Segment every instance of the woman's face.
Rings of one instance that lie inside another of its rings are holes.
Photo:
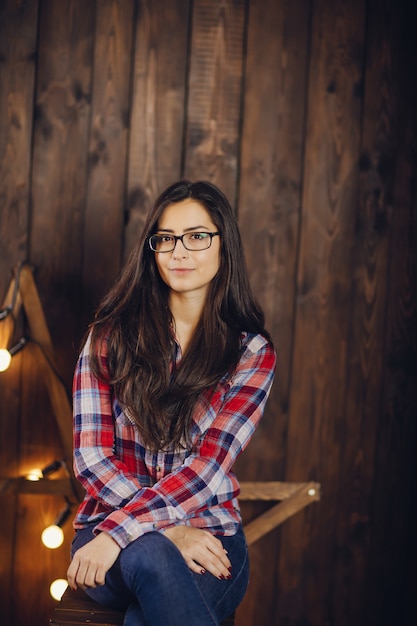
[[[159,272],[162,279],[173,293],[196,296],[204,299],[210,283],[217,273],[220,265],[220,236],[214,236],[208,249],[191,251],[186,249],[182,241],[176,239],[174,251],[168,252],[155,252],[155,261]],[[191,198],[168,205],[164,210],[158,222],[156,233],[160,235],[174,235],[178,236],[188,233],[212,233],[218,230],[212,220],[209,212],[198,202]],[[197,234],[196,238],[200,238]]]

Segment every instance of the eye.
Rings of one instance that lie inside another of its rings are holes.
[[[192,240],[200,241],[208,237],[209,236],[208,233],[200,232],[196,232],[194,233],[190,233],[189,235],[189,239]]]
[[[173,236],[169,235],[157,235],[158,239],[160,243],[170,243],[174,240]]]

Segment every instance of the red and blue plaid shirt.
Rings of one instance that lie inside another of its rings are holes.
[[[112,393],[112,388],[95,377],[90,368],[90,338],[80,354],[75,373],[73,389],[74,423],[74,466],[76,475],[86,490],[86,494],[74,520],[74,528],[82,528],[90,524],[96,524],[95,532],[108,532],[122,548],[145,533],[180,524],[203,528],[220,535],[233,535],[242,521],[238,504],[239,484],[232,470],[235,460],[248,444],[262,415],[274,376],[276,356],[272,347],[262,336],[244,333],[242,337],[242,354],[236,371],[222,379],[209,399],[202,397],[197,403],[193,417],[191,449],[169,449],[154,453],[145,448],[137,429]],[[106,344],[103,345],[102,363],[107,364]]]

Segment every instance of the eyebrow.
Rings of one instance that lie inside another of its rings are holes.
[[[209,231],[208,227],[202,225],[198,225],[198,226],[189,227],[184,229],[184,233],[187,232],[205,230]],[[157,228],[157,232],[161,232],[174,233],[174,229],[162,228]]]

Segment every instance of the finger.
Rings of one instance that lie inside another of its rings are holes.
[[[202,575],[206,573],[206,569],[205,568],[201,566],[201,564],[191,559],[186,561],[189,568],[189,569],[198,574]]]
[[[205,547],[205,548],[199,550],[197,554],[194,555],[194,559],[205,569],[217,578],[221,579],[230,578],[231,574],[231,565],[224,565],[217,555],[214,554],[209,548]]]
[[[228,577],[231,573],[231,565],[224,564],[217,556],[210,552],[208,552],[205,556],[199,559],[203,567],[204,567],[214,575],[219,578],[222,577]]]
[[[77,572],[78,567],[74,560],[73,560],[70,565],[67,571],[67,577],[68,583],[69,585],[72,590],[76,590],[77,588],[76,580],[75,579]]]
[[[75,556],[68,571],[69,572],[69,576],[68,580],[71,585],[73,590],[77,589],[77,586],[81,586],[85,585],[85,580],[87,573],[87,568],[84,563]],[[70,573],[70,569],[72,570]]]
[[[221,541],[213,537],[214,541],[209,541],[208,548],[221,563],[221,569],[226,569],[230,573],[231,566],[231,562],[225,550]]]
[[[74,578],[75,584],[83,588],[88,587],[95,587],[95,573],[97,569],[96,565],[84,559],[78,559],[77,555],[73,558],[77,566],[77,570]]]
[[[95,576],[95,582],[97,586],[100,586],[105,584],[105,579],[107,570],[104,568],[102,567],[98,569]]]
[[[99,585],[104,584],[105,570],[103,574],[103,568],[96,563],[90,563],[85,573],[84,580],[78,582],[83,582],[87,587],[94,588]],[[102,580],[104,582],[98,582]]]

